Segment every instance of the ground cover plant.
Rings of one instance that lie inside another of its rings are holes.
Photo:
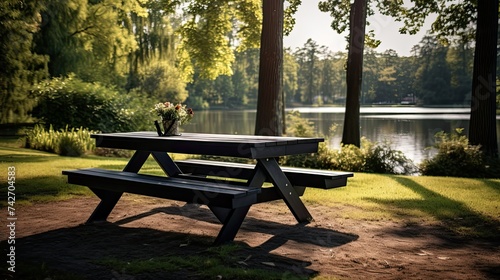
[[[226,279],[289,279],[293,276],[299,279],[334,279],[343,272],[323,270],[328,267],[318,266],[334,256],[310,262],[316,272],[309,271],[305,263],[295,262],[264,253],[262,248],[280,248],[294,240],[290,230],[300,236],[307,236],[321,245],[339,242],[357,242],[374,249],[377,245],[368,239],[368,244],[362,243],[363,232],[370,233],[374,231],[373,225],[388,226],[394,230],[397,224],[414,233],[404,242],[411,243],[430,229],[443,231],[448,240],[457,239],[455,246],[464,246],[476,240],[496,250],[500,248],[496,238],[500,231],[500,179],[469,179],[461,178],[372,174],[356,172],[354,177],[349,179],[348,187],[327,191],[308,188],[303,198],[315,217],[325,221],[313,227],[295,228],[286,225],[286,221],[294,222],[285,208],[275,204],[258,206],[249,219],[251,229],[263,227],[272,232],[285,229],[284,235],[276,233],[273,238],[278,244],[268,241],[259,246],[251,245],[260,235],[256,233],[250,234],[246,241],[249,245],[238,243],[219,249],[210,249],[210,238],[189,235],[194,228],[183,234],[175,234],[146,228],[157,224],[174,228],[186,229],[186,222],[175,218],[158,217],[158,222],[138,227],[122,227],[120,220],[132,221],[135,213],[141,217],[147,217],[147,205],[160,205],[156,213],[166,215],[179,207],[169,208],[164,200],[158,202],[132,195],[126,197],[125,204],[117,208],[117,222],[105,225],[81,227],[93,207],[94,196],[87,188],[67,184],[60,170],[79,168],[96,167],[120,170],[125,166],[127,159],[92,156],[77,158],[63,157],[50,153],[18,148],[18,143],[0,144],[0,163],[5,171],[8,166],[16,166],[16,205],[26,213],[23,219],[31,221],[22,231],[25,237],[18,242],[20,247],[30,243],[30,248],[20,265],[28,279],[34,275],[57,279],[87,279],[89,265],[96,271],[107,271],[113,273],[115,280],[127,275],[136,279],[150,279],[164,275],[173,275],[180,279],[202,279],[222,277]],[[345,263],[361,265],[353,273],[361,273],[364,267],[383,262],[383,269],[393,269],[396,276],[402,265],[390,266],[393,261],[389,258],[375,262],[361,257],[351,257],[357,254],[371,254],[365,250],[359,248],[345,257]],[[57,250],[58,243],[67,248],[53,255],[64,254],[66,264],[71,259],[81,257],[87,260],[86,264],[76,263],[74,267],[64,267],[45,259],[39,261],[40,255],[46,255],[48,250]],[[163,173],[153,160],[149,160],[141,172],[155,174]],[[321,233],[331,223],[332,227],[357,234]],[[305,258],[314,253],[312,248],[293,255]],[[261,215],[263,220],[274,219],[271,224],[260,224],[253,215]],[[484,275],[495,275],[495,259]],[[404,237],[387,238],[387,233],[380,243],[398,240]],[[496,254],[474,252],[474,256],[492,257]],[[335,267],[344,264],[341,257],[335,256]],[[422,246],[423,252],[418,251],[414,255],[427,253],[430,249]],[[320,247],[321,256],[332,249]],[[34,248],[34,243],[41,248],[39,254]],[[76,269],[77,265],[87,269],[81,272]],[[416,263],[405,267],[418,269]],[[6,180],[6,174],[1,174],[1,180]],[[207,231],[209,227],[202,226],[201,231]],[[155,246],[154,250],[145,250],[149,246]],[[121,242],[119,246],[111,244],[116,241]],[[425,235],[426,240],[436,236]],[[114,252],[122,245],[124,250]],[[126,246],[133,246],[125,253]],[[248,233],[241,232],[242,239]],[[360,225],[367,228],[356,230]],[[295,254],[290,251],[285,257]],[[193,265],[194,260],[202,265]],[[286,268],[283,264],[294,264]]]

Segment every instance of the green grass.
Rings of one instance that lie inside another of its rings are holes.
[[[477,179],[442,177],[418,176],[403,176],[356,173],[354,177],[349,179],[348,186],[331,191],[308,189],[303,198],[307,203],[316,203],[333,207],[347,206],[348,210],[335,214],[347,219],[403,221],[409,223],[441,224],[461,235],[472,237],[494,237],[500,230],[500,179]]]
[[[0,178],[3,182],[7,182],[7,168],[11,166],[15,167],[16,173],[15,185],[16,189],[16,204],[30,204],[34,202],[47,202],[68,199],[76,196],[91,195],[91,191],[82,186],[70,185],[66,183],[66,177],[61,174],[62,170],[93,167],[120,170],[124,168],[128,160],[123,158],[117,158],[90,156],[79,158],[57,156],[59,155],[29,149],[17,148],[13,141],[5,145],[0,141],[0,169],[5,171],[0,173]],[[156,173],[161,172],[161,170],[152,159],[147,162],[143,168],[143,172]],[[0,191],[4,193],[7,188],[7,185],[1,185]],[[5,206],[6,201],[0,201],[0,205]]]
[[[333,191],[327,190],[307,189],[304,199],[309,202],[333,206],[340,204],[347,204],[360,209],[341,214],[346,218],[377,220],[379,219],[418,218],[419,220],[432,221],[436,219],[456,217],[471,212],[498,220],[500,212],[500,179],[478,179],[420,176],[404,176],[356,173],[354,177],[349,179],[347,187],[337,189]],[[328,195],[331,191],[335,195]]]
[[[466,238],[496,238],[500,230],[500,179],[474,179],[420,176],[403,176],[355,173],[354,177],[349,179],[347,187],[331,190],[307,189],[303,199],[308,204],[319,204],[333,208],[332,217],[368,221],[389,221],[435,225],[441,226]],[[49,153],[19,148],[19,144],[14,140],[0,141],[0,180],[7,182],[7,168],[13,165],[16,169],[16,205],[20,206],[33,203],[54,201],[92,195],[86,187],[67,185],[65,176],[61,175],[61,171],[67,169],[94,167],[121,170],[129,159],[91,156],[79,158],[64,157]],[[194,271],[202,275],[226,275],[236,279],[278,279],[280,275],[272,275],[268,272],[255,269],[243,270],[239,267],[234,268],[233,248],[222,247],[226,249],[216,252],[209,252],[200,259],[194,256],[184,257],[164,255],[156,259],[140,260],[129,260],[103,259],[100,264],[112,267],[116,270],[124,269],[131,273],[139,273],[144,270],[158,270],[167,271],[181,267],[189,271]],[[141,172],[158,174],[162,172],[153,160],[148,160]],[[5,193],[8,185],[1,184],[0,192]],[[0,201],[1,206],[6,206],[6,201]]]

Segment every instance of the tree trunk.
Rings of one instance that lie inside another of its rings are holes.
[[[282,109],[284,105],[282,101],[282,84],[283,62],[283,27],[284,7],[283,0],[265,0],[263,3],[263,22],[261,38],[258,95],[257,110],[255,132],[256,135],[281,135],[283,128],[283,124]]]
[[[360,100],[362,81],[363,57],[367,7],[367,0],[355,0],[351,7],[349,45],[346,78],[347,85],[346,106],[342,140],[342,144],[350,144],[360,147]]]
[[[472,89],[471,110],[469,129],[469,140],[472,145],[481,145],[483,151],[487,156],[498,157],[498,149],[496,125],[496,73],[498,18],[498,1],[477,1],[477,16],[476,43],[474,59]]]

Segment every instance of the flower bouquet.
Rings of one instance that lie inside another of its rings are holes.
[[[156,104],[152,110],[154,112],[159,116],[160,116],[164,131],[163,134],[157,121],[155,121],[155,125],[159,135],[161,136],[165,136],[180,135],[178,131],[179,126],[190,122],[194,115],[192,108],[188,108],[184,105],[180,103],[176,104],[169,102]]]

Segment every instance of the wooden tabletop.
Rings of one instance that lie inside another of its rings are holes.
[[[144,131],[144,132],[111,133],[93,134],[91,137],[96,139],[96,146],[100,147],[117,148],[135,150],[157,151],[177,153],[208,155],[238,157],[251,158],[256,159],[317,152],[318,144],[325,140],[321,138],[289,137],[227,134],[185,133],[179,136],[160,136],[155,132]]]

